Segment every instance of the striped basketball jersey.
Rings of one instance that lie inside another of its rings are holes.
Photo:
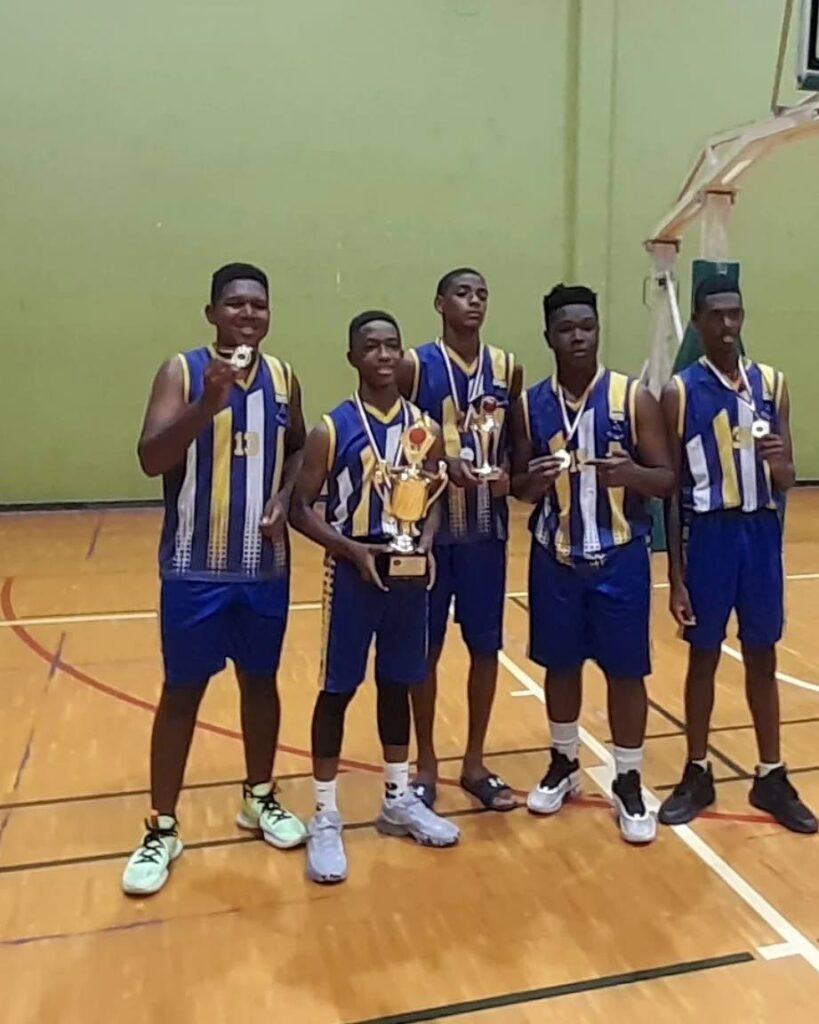
[[[624,487],[608,488],[599,485],[595,467],[585,465],[588,459],[601,459],[618,452],[625,452],[638,462],[635,403],[639,385],[637,381],[617,372],[601,369],[586,394],[576,404],[567,400],[568,417],[572,425],[585,397],[586,401],[576,430],[568,443],[555,377],[548,378],[528,389],[522,399],[524,421],[534,458],[565,450],[571,455],[571,467],[559,475],[552,490],[537,505],[530,519],[530,528],[537,543],[553,549],[558,560],[567,563],[598,560],[614,549],[650,532],[651,521],[646,498]]]
[[[771,367],[744,359],[743,363],[751,393],[751,401],[743,401],[737,391],[725,385],[703,358],[672,378],[679,394],[678,435],[682,444],[681,496],[684,510],[696,514],[731,509],[754,512],[764,508],[777,508],[777,502],[768,464],[757,457],[751,428],[755,418],[767,421],[773,434],[779,430],[779,410],[784,388],[783,374]]]
[[[288,572],[287,543],[273,545],[260,534],[260,523],[267,500],[279,491],[285,458],[285,434],[288,426],[291,382],[291,368],[271,355],[259,355],[247,378],[232,387],[227,404],[188,448],[184,465],[164,475],[163,484],[165,512],[159,552],[160,572],[164,578],[182,577],[193,580],[245,581],[274,578]],[[214,357],[212,349],[203,348],[178,355],[182,369],[185,400],[191,404],[203,396],[205,371]]]
[[[372,447],[355,401],[348,399],[322,418],[330,437],[328,456],[327,497],[325,508],[325,521],[344,536],[375,542],[383,541],[392,535],[394,523],[387,514],[378,488],[373,484],[378,458]],[[410,402],[399,400],[386,415],[368,404],[362,404],[373,438],[386,464],[395,464],[400,452],[400,440],[405,430],[422,415]]]
[[[408,356],[414,365],[414,378],[411,399],[441,427],[447,457],[458,457],[465,447],[476,455],[477,466],[478,441],[473,431],[459,432],[459,413],[464,414],[470,405],[486,395],[495,398],[503,421],[497,458],[501,463],[508,454],[508,433],[506,418],[515,364],[515,355],[489,345],[482,346],[482,356],[468,366],[457,353],[447,348],[452,374],[451,380],[441,343],[434,341],[408,351]],[[508,535],[508,511],[506,498],[493,498],[488,483],[482,483],[476,489],[467,491],[452,484],[448,487],[444,500],[442,524],[435,543],[465,542],[489,538],[506,539]],[[453,396],[453,384],[458,397]]]

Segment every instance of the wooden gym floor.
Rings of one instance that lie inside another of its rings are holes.
[[[439,807],[464,829],[460,847],[440,852],[378,835],[370,825],[382,792],[371,686],[363,689],[350,712],[341,793],[351,874],[347,884],[327,890],[305,881],[302,852],[280,853],[239,832],[233,823],[242,771],[235,686],[229,673],[214,681],[203,705],[179,812],[187,849],[165,891],[147,901],[123,898],[118,879],[148,810],[147,757],[151,713],[160,685],[155,559],[159,513],[148,510],[18,515],[0,517],[0,789],[0,996],[4,1024],[117,1022],[344,1024],[451,1020],[489,1024],[543,1021],[679,1022],[717,1015],[723,1022],[815,1021],[819,985],[819,839],[790,835],[750,808],[746,798],[756,754],[733,637],[721,666],[711,754],[719,784],[717,807],[690,828],[667,830],[646,850],[622,843],[601,793],[610,772],[603,684],[596,670],[588,667],[583,723],[585,798],[551,819],[481,813],[456,785],[464,728],[465,650],[453,629],[444,657],[437,731],[446,779]],[[780,658],[784,751],[795,781],[813,808],[819,807],[819,543],[811,526],[819,512],[819,492],[798,491],[789,505],[786,562],[789,627]],[[526,539],[523,510],[516,510],[510,561],[507,630],[487,762],[523,792],[542,774],[547,741],[538,669],[526,659]],[[280,678],[284,710],[277,770],[286,804],[306,817],[311,813],[309,721],[318,670],[320,552],[297,538],[290,624]],[[676,781],[684,758],[681,693],[685,651],[665,610],[664,559],[655,564],[654,655],[645,782],[660,799]]]

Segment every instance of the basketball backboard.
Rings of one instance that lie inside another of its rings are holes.
[[[800,89],[811,91],[819,90],[819,0],[801,0],[800,23],[797,57],[797,82]]]

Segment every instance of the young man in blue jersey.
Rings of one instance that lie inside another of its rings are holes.
[[[694,319],[702,338],[705,356],[673,378],[663,391],[662,402],[679,490],[666,507],[671,612],[690,646],[685,691],[688,760],[681,781],[659,810],[660,821],[671,826],[688,822],[715,801],[714,780],[708,758],[708,734],[714,699],[714,682],[730,612],[736,611],[745,670],[746,695],[755,729],[759,759],[749,797],[751,805],[768,812],[790,831],[815,834],[818,820],[799,798],[781,759],[776,649],[783,627],[782,507],[785,493],[795,482],[789,415],[789,397],[782,373],[740,357],[739,339],[744,317],[742,297],[735,283],[723,275],[714,275],[697,286]]]
[[[651,524],[647,498],[671,494],[673,475],[659,402],[635,380],[606,369],[598,362],[599,330],[596,295],[589,288],[558,285],[544,299],[545,337],[555,356],[557,373],[526,390],[514,414],[513,494],[537,505],[529,522],[532,535],[529,578],[530,658],[546,668],[545,692],[552,747],[550,767],[526,800],[530,812],[554,814],[580,786],[579,739],[583,662],[591,657],[606,676],[615,768],[612,795],[622,837],[630,843],[648,843],[656,836],[656,822],[642,801],[641,774],[647,707],[645,676],[650,673],[649,625],[651,580],[648,548]]]
[[[383,747],[385,791],[377,828],[387,835],[410,836],[421,844],[441,847],[455,844],[461,836],[457,827],[422,804],[409,784],[410,690],[424,680],[428,642],[428,594],[426,582],[388,580],[381,562],[396,525],[384,500],[384,475],[389,468],[404,465],[401,438],[418,433],[428,448],[427,463],[433,469],[444,454],[438,429],[399,394],[396,375],[402,356],[400,332],[394,317],[380,310],[359,314],[350,324],[348,360],[358,374],[358,386],[353,398],[336,407],[308,437],[303,465],[296,481],[290,516],[292,525],[327,551],[323,617],[324,642],[319,693],[311,725],[316,812],[308,827],[307,873],[318,884],[344,881],[348,867],[335,791],[346,710],[365,674],[368,652],[375,636],[378,732]],[[439,517],[435,504],[422,527],[418,550],[429,553]],[[323,516],[313,508],[326,482],[328,495]]]
[[[260,832],[268,843],[280,848],[296,847],[307,839],[304,825],[278,803],[271,779],[280,718],[276,676],[287,617],[289,594],[289,550],[286,526],[292,484],[300,462],[305,433],[298,380],[286,364],[259,351],[270,322],[268,283],[264,272],[248,264],[230,264],[214,273],[206,316],[216,333],[213,347],[186,352],[168,360],[155,377],[138,449],[141,466],[149,477],[163,476],[165,511],[159,557],[162,583],[160,617],[165,682],[154,722],[151,744],[151,812],[143,839],[125,868],[122,882],[125,893],[144,896],[158,891],[168,879],[170,863],[182,853],[175,810],[199,707],[209,679],[233,660],[239,684],[246,773],[238,826]]]
[[[415,791],[429,807],[435,806],[438,765],[433,737],[438,667],[451,605],[471,658],[467,680],[468,732],[461,773],[461,786],[489,809],[506,812],[517,805],[509,785],[484,765],[484,747],[495,694],[504,609],[508,526],[507,496],[509,488],[507,426],[508,410],[521,393],[523,375],[512,354],[483,343],[480,334],[489,303],[486,279],[475,270],[461,267],[446,274],[438,283],[434,305],[442,320],[441,338],[408,352],[400,371],[401,392],[441,425],[451,481],[443,505],[443,523],[436,540],[437,579],[430,599],[430,653],[426,683],[412,693],[418,756]],[[496,451],[501,475],[490,483],[481,481],[476,473],[480,454],[478,433],[470,424],[482,400],[492,402],[502,426]]]

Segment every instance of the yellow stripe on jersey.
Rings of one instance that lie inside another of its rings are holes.
[[[183,398],[186,405],[190,400],[190,369],[187,360],[184,355],[180,353],[177,357],[180,362],[182,371],[183,391]]]
[[[416,401],[420,385],[421,375],[420,361],[417,352],[413,349],[406,351],[406,356],[409,360],[412,366],[413,375],[410,390],[409,399],[412,403]]]
[[[686,406],[686,389],[683,380],[677,374],[671,378],[677,389],[679,402],[677,420],[677,429],[678,437],[682,440],[684,433]]]
[[[452,396],[446,396],[442,403],[442,422],[441,427],[446,456],[454,458],[459,457],[462,447],[462,441],[458,426],[458,419],[457,410]]]
[[[506,385],[507,391],[511,391],[516,365],[515,355],[510,352],[507,355],[507,366]],[[521,390],[523,387],[523,381],[521,381]]]
[[[335,570],[336,563],[332,556],[326,554],[324,562],[324,572],[321,613],[321,635],[319,681],[319,687],[323,689],[326,683],[327,661],[331,621]]]
[[[777,412],[779,411],[785,388],[785,380],[783,372],[776,371],[776,381],[774,395],[774,401]]]
[[[609,416],[613,422],[622,421],[625,417],[625,411],[628,403],[633,435],[634,429],[634,421],[633,404],[636,388],[626,375],[611,371],[608,396]],[[624,514],[625,488],[620,487],[608,489],[608,495],[610,504],[612,536],[616,545],[624,544],[631,539],[631,528]]]
[[[734,456],[733,435],[727,411],[723,409],[714,417],[712,422],[722,473],[722,489],[723,507],[727,509],[739,507],[741,503],[739,487]]]
[[[561,472],[555,483],[555,489],[559,510],[558,527],[555,536],[555,550],[558,560],[566,563],[570,562],[571,550],[570,517],[571,509],[571,485],[569,472]],[[554,454],[565,448],[565,440],[563,432],[557,432],[549,441],[550,452]]]
[[[758,363],[757,365],[763,380],[763,393],[765,398],[769,400],[773,400],[775,395],[777,371],[769,365]],[[745,360],[746,367],[750,365],[750,360]]]
[[[322,419],[327,429],[329,437],[329,442],[327,458],[327,473],[331,472],[335,461],[337,442],[336,428],[332,417],[328,415],[323,415]]]
[[[352,515],[352,537],[366,537],[370,532],[370,505],[373,477],[376,465],[376,457],[369,445],[362,450],[360,457],[362,468],[362,482],[359,502]]]
[[[232,450],[232,410],[228,407],[219,412],[213,420],[213,444],[211,498],[208,553],[208,569],[222,569],[226,567],[228,551],[228,534],[230,510],[230,485]]]
[[[509,380],[507,375],[508,371],[508,362],[506,352],[494,346],[488,345],[487,348],[489,352],[491,361],[493,382],[499,386],[504,386],[508,388]]]

